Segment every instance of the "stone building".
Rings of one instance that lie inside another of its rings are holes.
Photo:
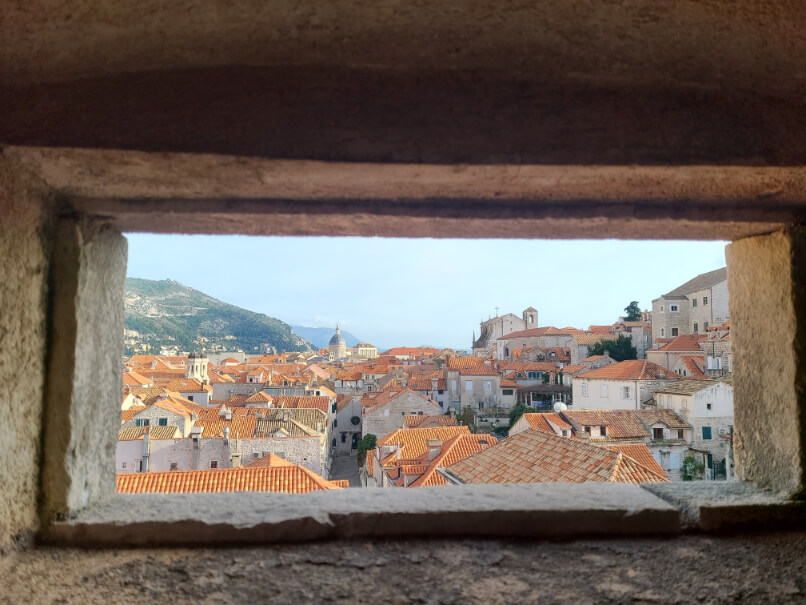
[[[723,323],[729,319],[729,301],[727,285],[727,269],[724,268],[702,274],[654,300],[651,317],[653,346],[657,345],[659,339],[691,334],[704,334],[710,326]]]
[[[500,373],[491,366],[491,360],[484,360],[473,357],[455,357],[448,359],[444,371],[448,407],[457,412],[465,408],[471,408],[476,411],[492,407],[499,408],[513,408],[517,401],[517,384],[502,377]]]
[[[344,359],[347,357],[347,347],[346,342],[341,334],[339,326],[337,326],[334,334],[330,340],[328,345],[329,359],[331,361],[336,361]]]
[[[480,330],[479,337],[473,341],[472,352],[474,356],[486,356],[495,353],[498,339],[511,333],[537,327],[538,317],[538,311],[532,307],[527,307],[520,317],[510,313],[500,316],[496,313],[496,317],[480,322]]]
[[[658,409],[669,409],[685,418],[693,426],[693,440],[691,446],[695,453],[704,455],[704,462],[709,474],[713,476],[717,467],[720,474],[730,475],[731,457],[730,453],[734,422],[733,389],[732,380],[728,378],[719,380],[681,380],[670,383],[654,391]]]
[[[360,395],[351,394],[339,395],[336,404],[336,411],[333,434],[336,440],[335,454],[350,454],[355,451],[362,436],[363,409]]]
[[[206,354],[194,351],[189,354],[186,364],[186,378],[197,380],[204,383],[208,382],[208,359]]]
[[[646,360],[628,360],[588,371],[575,377],[572,384],[573,396],[573,406],[575,410],[641,410],[647,402],[651,401],[653,390],[680,378],[672,371]]]
[[[405,428],[405,415],[432,415],[442,413],[439,404],[407,388],[401,389],[391,388],[376,394],[370,393],[362,399],[363,412],[362,435],[371,434],[381,437],[398,429]]]

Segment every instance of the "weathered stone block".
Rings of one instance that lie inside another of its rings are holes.
[[[42,478],[43,514],[47,517],[74,512],[114,494],[115,489],[115,450],[120,419],[122,335],[124,326],[124,311],[122,303],[127,256],[126,240],[118,233],[106,226],[88,221],[63,220],[58,224],[51,262],[51,296],[50,341],[46,401],[44,463]]]
[[[794,227],[783,231],[739,240],[727,246],[728,280],[733,341],[735,401],[735,451],[737,476],[760,486],[798,497],[803,496],[806,483],[806,425],[803,420],[806,409],[806,357],[803,352],[806,341],[806,231]]]
[[[0,450],[0,551],[17,538],[29,534],[37,527],[37,485],[46,346],[47,254],[48,238],[43,223],[45,190],[41,183],[4,156],[0,155],[0,432],[3,441]]]

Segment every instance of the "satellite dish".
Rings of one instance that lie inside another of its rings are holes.
[[[553,408],[555,412],[559,412],[564,410],[568,410],[566,404],[560,401],[554,403]]]

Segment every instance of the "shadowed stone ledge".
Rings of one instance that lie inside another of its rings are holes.
[[[179,494],[117,495],[107,503],[81,512],[68,520],[52,523],[40,536],[45,543],[95,545],[162,545],[272,542],[367,537],[448,536],[527,537],[531,538],[612,535],[673,534],[680,530],[679,512],[670,504],[634,485],[593,483],[580,485],[552,484],[496,486],[489,485],[421,488],[411,490],[351,489],[296,495],[269,493]]]
[[[745,530],[754,531],[776,529],[786,529],[790,530],[806,528],[806,502],[794,501],[770,491],[759,488],[749,483],[719,481],[645,485],[644,488],[662,498],[680,510],[682,524],[685,529],[697,528],[707,532],[734,530]]]

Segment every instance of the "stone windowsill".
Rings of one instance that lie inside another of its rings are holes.
[[[645,488],[622,484],[590,484],[474,485],[409,489],[352,489],[296,495],[269,493],[175,494],[115,495],[104,504],[82,512],[69,519],[52,523],[41,535],[44,543],[95,545],[165,545],[274,542],[367,537],[451,536],[513,538],[546,538],[621,535],[673,534],[685,531],[715,531],[803,527],[806,506],[740,482],[701,482],[697,483],[654,484]]]

